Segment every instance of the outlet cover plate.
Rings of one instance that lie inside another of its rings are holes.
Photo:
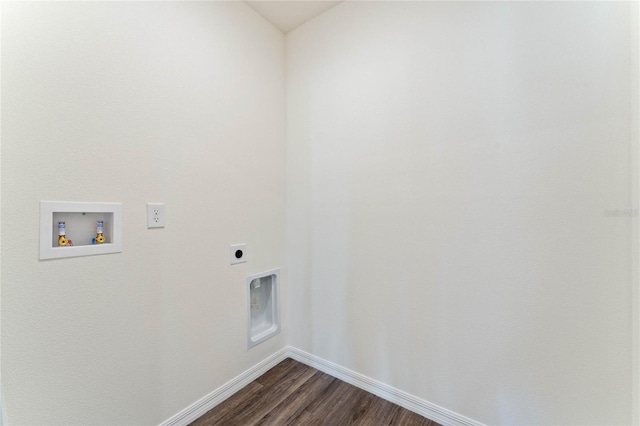
[[[165,228],[165,203],[147,203],[147,228]]]
[[[245,242],[241,244],[235,244],[230,246],[230,265],[241,263],[245,263],[247,259],[247,246]]]

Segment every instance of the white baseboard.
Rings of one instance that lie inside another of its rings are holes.
[[[160,424],[160,426],[185,426],[197,419],[213,408],[221,403],[262,375],[270,369],[288,357],[288,348],[283,348],[259,363],[234,378],[194,403]]]
[[[454,412],[373,379],[291,346],[287,346],[241,374],[160,424],[160,426],[186,426],[234,394],[286,358],[291,358],[362,389],[400,406],[446,426],[484,426],[483,424]]]
[[[485,426],[481,423],[400,390],[368,377],[296,348],[289,346],[287,350],[288,357],[317,369],[323,372],[369,392],[384,399],[439,423],[445,426]]]

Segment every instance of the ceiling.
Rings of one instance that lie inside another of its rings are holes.
[[[244,0],[247,4],[284,33],[286,33],[338,4],[342,1],[318,0],[306,0],[292,1],[282,0],[278,1],[266,0],[263,1],[259,0],[252,1]]]

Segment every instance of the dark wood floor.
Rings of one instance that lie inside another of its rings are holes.
[[[191,426],[232,425],[242,426],[259,425],[325,425],[329,426],[356,425],[376,426],[381,425],[426,426],[440,426],[434,422],[358,388],[303,364],[291,359],[286,359],[228,399],[192,423]]]

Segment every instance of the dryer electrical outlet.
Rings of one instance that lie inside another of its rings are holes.
[[[244,243],[241,244],[235,244],[230,246],[230,253],[229,251],[230,259],[230,265],[247,262],[247,245]]]

